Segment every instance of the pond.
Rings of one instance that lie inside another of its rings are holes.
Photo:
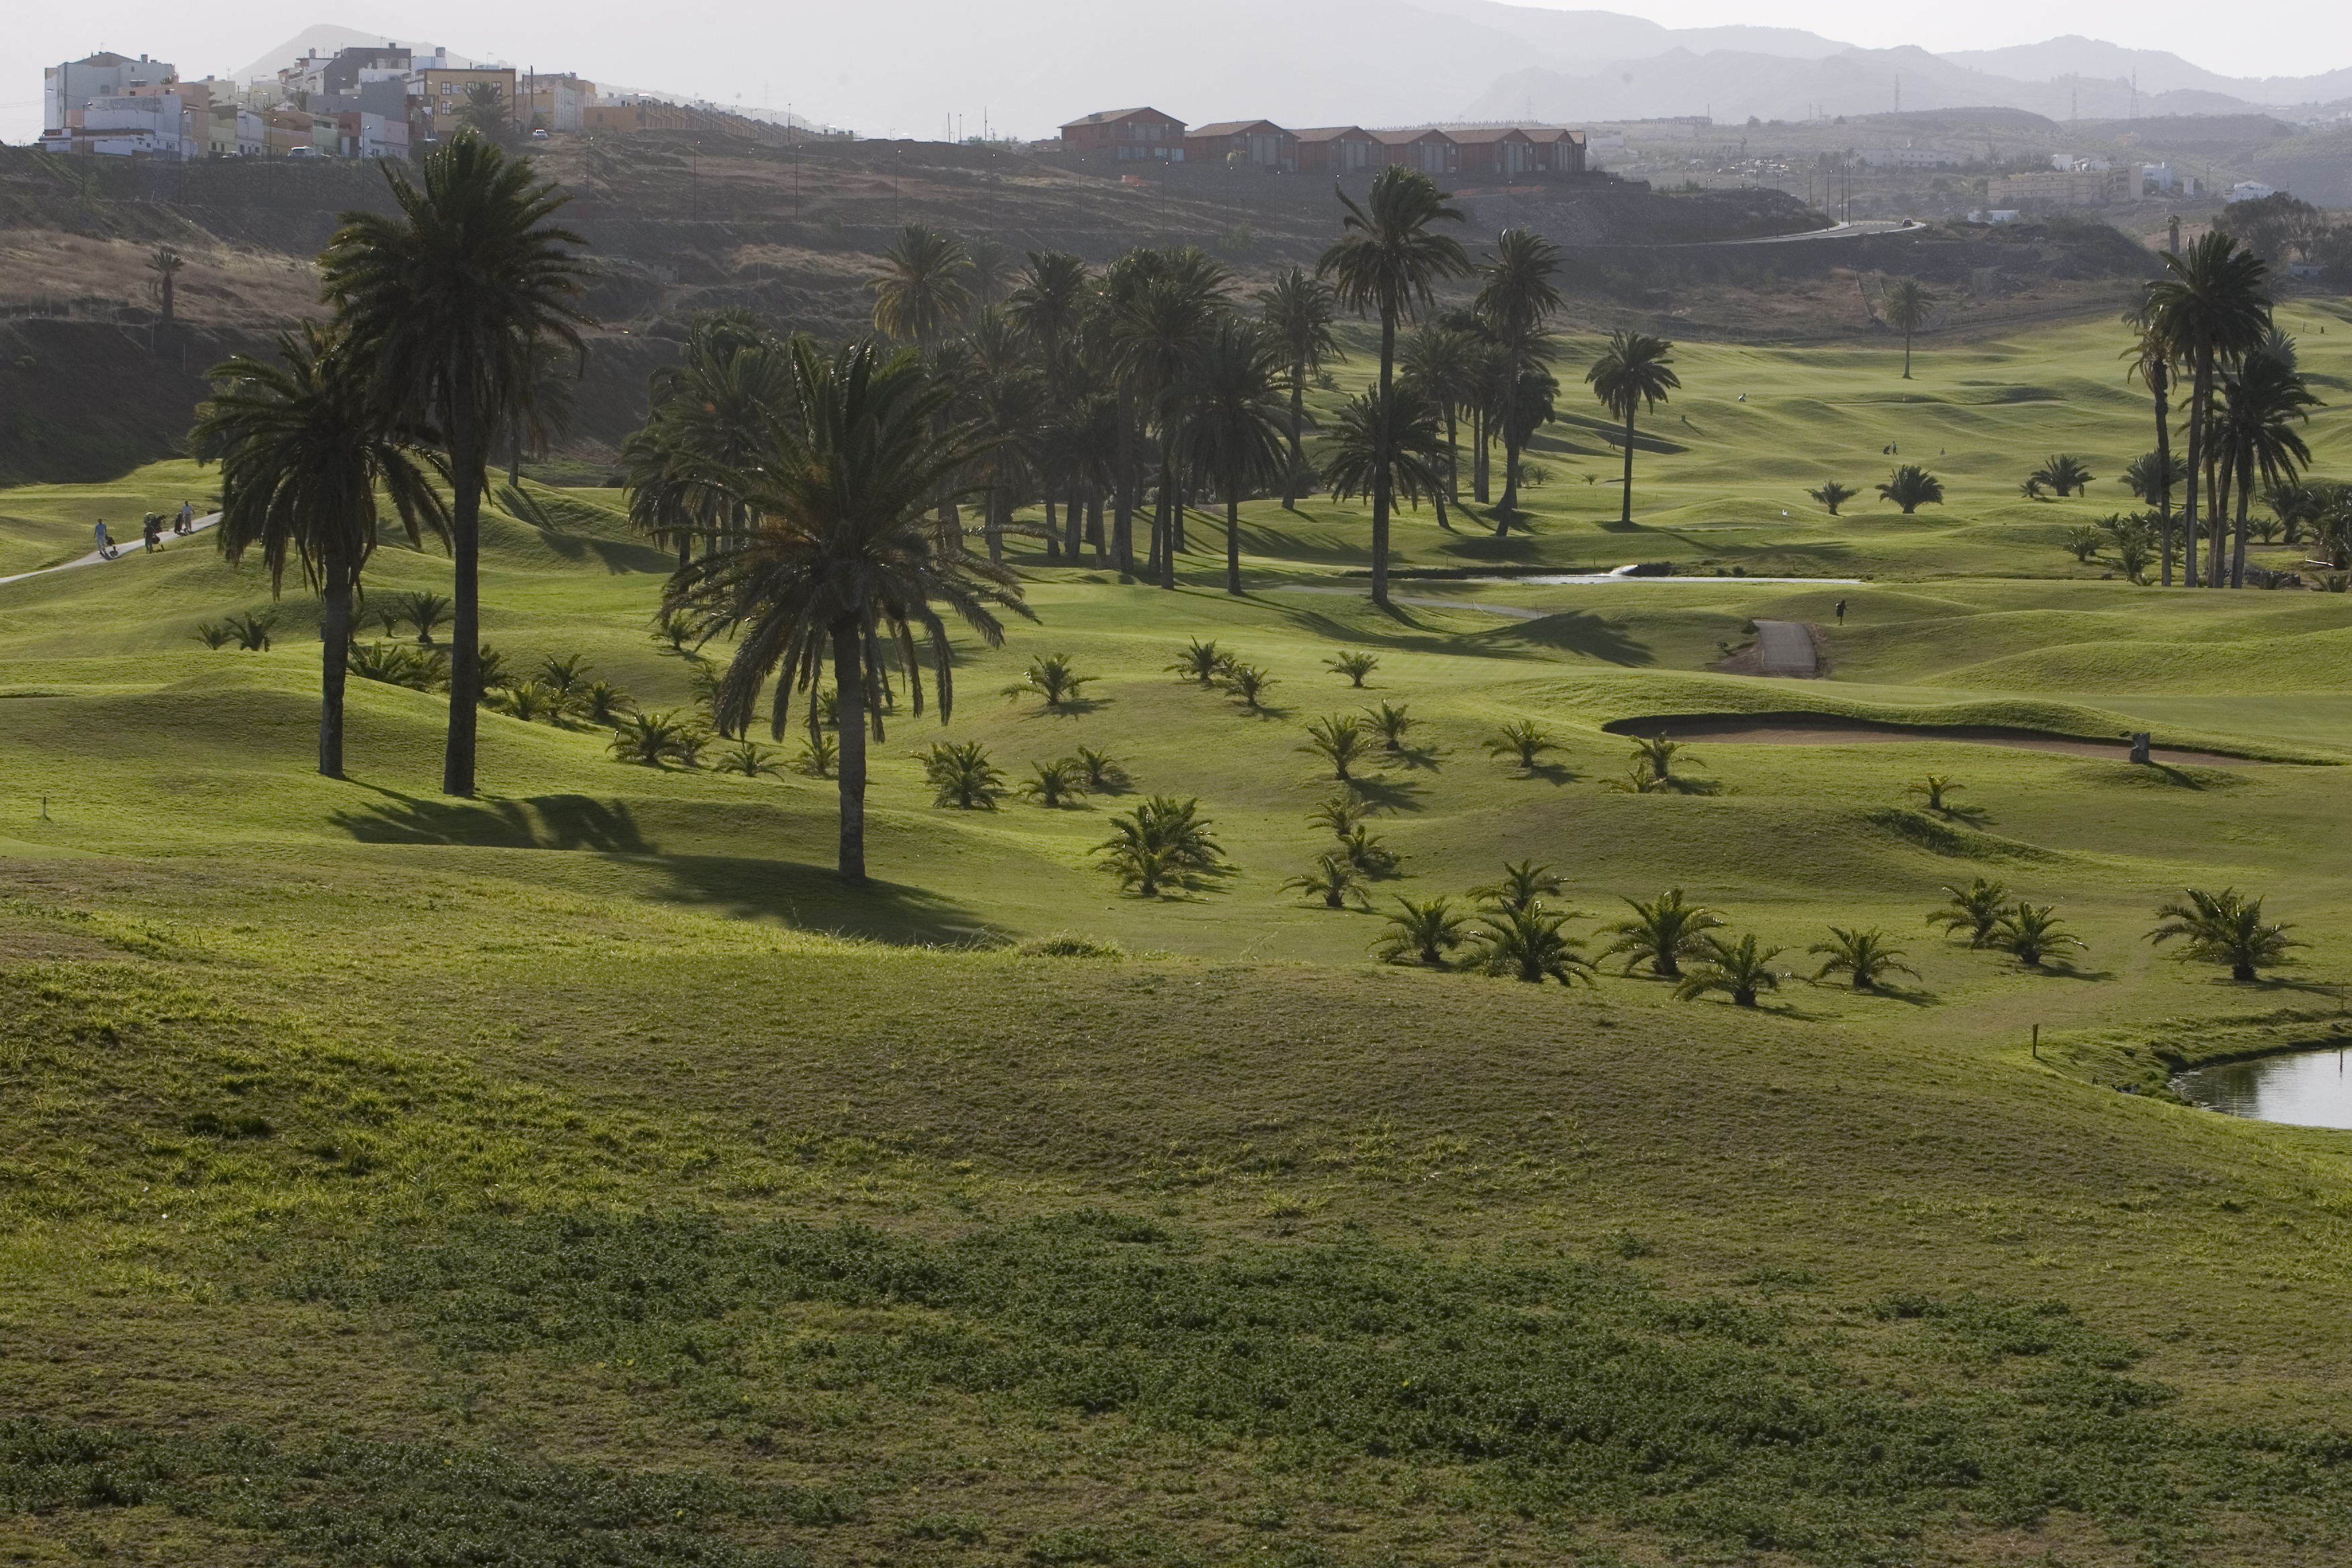
[[[2352,1130],[2352,1059],[2342,1047],[2293,1052],[2192,1069],[2176,1076],[2173,1086],[2183,1097],[2205,1108],[2250,1118],[2322,1128]]]

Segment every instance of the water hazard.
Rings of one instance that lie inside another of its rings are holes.
[[[2352,1057],[2342,1047],[2289,1053],[2193,1069],[2177,1076],[2173,1086],[2183,1097],[2205,1108],[2249,1118],[2321,1128],[2352,1130]]]

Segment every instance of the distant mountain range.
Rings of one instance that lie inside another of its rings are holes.
[[[1670,28],[1633,16],[1465,0],[1195,0],[1181,24],[1081,0],[1026,0],[1019,26],[967,0],[886,0],[891,35],[924,45],[877,54],[872,7],[739,11],[727,19],[724,46],[693,27],[655,27],[639,37],[604,27],[563,37],[556,49],[499,35],[429,40],[479,50],[530,48],[541,68],[647,82],[684,98],[796,106],[802,116],[875,134],[942,135],[959,114],[963,130],[1039,136],[1085,111],[1148,103],[1192,122],[1259,116],[1298,126],[1530,118],[1568,122],[1706,114],[1720,121],[1880,113],[1902,110],[2007,107],[2055,119],[2288,111],[2286,118],[2323,118],[2352,103],[2352,68],[2302,78],[2240,79],[2218,75],[2168,52],[2135,49],[2071,35],[2025,46],[1937,55],[1915,47],[1864,49],[1798,29],[1753,26]],[[268,75],[307,47],[382,39],[380,33],[325,26],[308,30],[238,74]]]

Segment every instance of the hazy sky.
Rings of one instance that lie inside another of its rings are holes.
[[[1202,119],[1240,109],[1207,103],[1234,57],[1268,26],[1308,47],[1328,16],[1350,15],[1350,0],[1212,0],[1176,7],[1121,8],[1089,0],[870,0],[855,5],[745,5],[700,0],[654,5],[609,0],[413,0],[378,11],[321,9],[320,0],[248,0],[226,8],[162,0],[112,0],[101,7],[24,2],[0,19],[0,141],[25,142],[38,132],[41,65],[105,48],[171,60],[191,76],[235,70],[313,24],[331,23],[595,79],[801,110],[866,132],[938,135],[954,114],[974,133],[986,112],[992,126],[1034,136],[1080,111],[1156,97],[1183,98],[1162,107]],[[1872,0],[1648,0],[1608,8],[1678,27],[1735,24],[1794,26],[1863,47],[1995,47],[2074,32],[2134,47],[2168,49],[2226,75],[2312,74],[2352,65],[2352,6],[2340,0],[2270,0],[2242,15],[2260,26],[2216,26],[2211,6],[2180,0],[2079,0],[2062,8],[2030,0],[1909,7]],[[1447,118],[1475,94],[1454,79],[1429,84],[1419,116]],[[1398,51],[1385,100],[1414,90],[1415,57]],[[1108,47],[1103,30],[1121,15],[1138,17],[1136,37]],[[1084,68],[1056,47],[1073,37],[1093,39]],[[1098,69],[1103,58],[1133,62],[1131,80]],[[1525,61],[1497,58],[1494,76]],[[1246,112],[1287,113],[1273,103]]]

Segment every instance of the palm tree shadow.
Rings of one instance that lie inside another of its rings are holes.
[[[1578,781],[1585,775],[1563,764],[1549,763],[1539,763],[1517,770],[1517,776],[1525,778],[1540,778],[1555,785],[1562,785]]]
[[[2171,784],[2177,787],[2200,792],[2209,787],[2185,771],[2169,764],[2151,760],[2147,765],[2161,774]]]
[[[333,812],[328,821],[361,842],[595,851],[632,855],[656,855],[658,847],[644,837],[628,805],[574,795],[470,801],[414,797],[373,785],[364,785],[385,798],[383,802]]]
[[[1832,989],[1850,997],[1889,1000],[1917,1007],[1938,1005],[1941,1000],[1937,994],[1922,986],[1905,986],[1882,981],[1869,987],[1859,989],[1843,980],[1811,979],[1805,983],[1817,988]]]
[[[1087,698],[1080,696],[1065,699],[1058,706],[1042,707],[1023,716],[1034,719],[1073,719],[1096,712],[1117,701],[1112,698]]]
[[[2083,969],[2064,962],[2046,959],[2040,966],[2019,965],[2021,969],[2050,978],[2083,981],[2107,981],[2116,977],[2116,972],[2109,969]]]
[[[1601,616],[1590,611],[1571,610],[1473,634],[1468,640],[1509,643],[1526,643],[1624,667],[1646,667],[1657,662],[1652,649]]]
[[[1948,805],[1939,809],[1937,814],[1948,821],[1954,821],[1980,831],[1997,821],[1987,809],[1976,805],[1959,806]]]
[[[661,857],[657,865],[667,874],[669,897],[677,901],[740,918],[772,920],[795,928],[899,945],[992,947],[1003,945],[1007,935],[965,904],[923,888],[876,880],[856,889],[842,883],[831,867],[745,856],[672,856]]]
[[[1379,775],[1352,777],[1346,785],[1357,797],[1374,809],[1391,812],[1418,811],[1422,809],[1419,798],[1423,786],[1411,782],[1391,780]]]
[[[1433,746],[1403,746],[1392,751],[1384,749],[1381,753],[1382,757],[1399,766],[1412,771],[1439,771],[1441,764],[1439,759],[1448,754]]]

